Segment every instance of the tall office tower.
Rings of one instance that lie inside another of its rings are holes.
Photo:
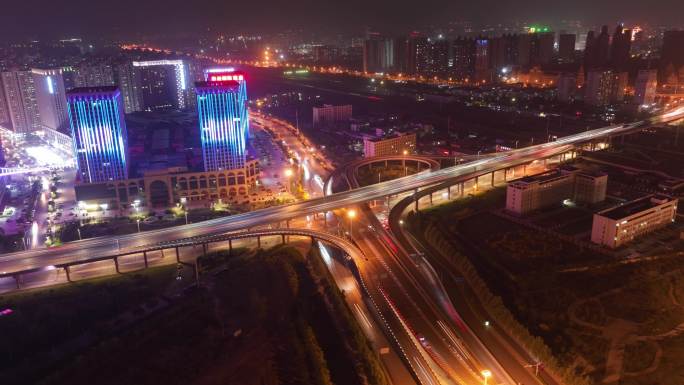
[[[505,41],[503,37],[489,38],[489,47],[490,67],[495,74],[500,72],[502,68],[506,67],[505,58]]]
[[[475,81],[480,82],[490,82],[492,77],[489,62],[489,39],[477,39],[475,42]]]
[[[394,38],[393,49],[394,47],[394,60],[395,64],[394,69],[397,72],[404,74],[410,73],[409,68],[409,39],[405,36],[402,36]]]
[[[62,72],[62,76],[64,84],[65,90],[69,90],[76,87],[75,81],[76,73],[76,68],[71,66],[66,66],[61,68]]]
[[[626,69],[629,62],[631,45],[632,30],[624,28],[622,25],[618,25],[614,33],[611,46],[610,57],[610,65],[613,69],[618,71]]]
[[[212,65],[212,61],[195,59],[186,61],[187,71],[187,79],[190,84],[206,80],[205,71]],[[187,87],[186,92],[186,107],[189,109],[196,109],[197,105],[197,96],[194,87]]]
[[[143,110],[142,105],[141,87],[138,73],[131,63],[124,63],[116,66],[116,82],[121,92],[125,113],[129,113],[141,111]]]
[[[2,81],[12,128],[15,133],[25,133],[35,131],[41,128],[39,112],[37,103],[33,77],[31,71],[10,71],[2,73]]]
[[[197,103],[201,139],[205,171],[236,169],[244,167],[246,159],[246,144],[249,126],[246,104],[246,81],[243,73],[237,72],[223,72],[213,71],[208,73],[207,81],[196,83]]]
[[[608,32],[608,27],[604,25],[601,30],[601,33],[597,36],[596,41],[596,66],[600,67],[605,66],[609,64],[610,52],[610,36]]]
[[[447,74],[449,67],[449,43],[446,39],[442,38],[431,41],[430,48],[430,53],[429,57],[430,63],[428,75],[433,76],[444,76]]]
[[[651,104],[655,101],[657,82],[657,70],[640,70],[635,81],[635,85],[634,104],[639,106]]]
[[[68,122],[66,108],[66,99],[64,81],[63,83],[62,69],[31,69],[40,119],[42,125],[51,129],[64,133],[68,133]]]
[[[135,61],[131,63],[139,74],[142,109],[147,110],[170,109],[186,109],[186,96],[187,92],[186,88],[187,80],[185,66],[183,60],[160,60],[156,61]]]
[[[469,79],[473,80],[475,65],[475,41],[471,39],[459,37],[452,42],[452,72],[454,77],[462,81]]]
[[[413,55],[413,62],[414,74],[423,75],[427,74],[429,70],[431,63],[431,50],[429,38],[421,36],[416,36],[411,41],[411,48]]]
[[[549,64],[552,60],[554,51],[555,35],[553,32],[542,32],[540,33],[532,33],[530,52],[530,64],[534,66],[545,65]]]
[[[589,31],[586,38],[583,62],[583,67],[587,70],[595,68],[597,65],[597,39],[594,31]]]
[[[560,73],[557,84],[557,96],[559,101],[564,102],[570,102],[574,97],[577,90],[577,74],[573,73]]]
[[[519,48],[519,35],[515,34],[504,34],[502,37],[503,41],[504,59],[504,66],[515,66],[518,64]]]
[[[624,91],[627,85],[627,72],[615,72],[611,70],[607,70],[595,69],[588,72],[585,88],[585,103],[595,106],[605,106],[614,103],[620,103],[624,97]]]
[[[387,38],[375,33],[369,33],[367,38],[364,42],[364,50],[363,55],[364,61],[364,72],[372,73],[379,72],[387,72],[394,69],[394,43],[393,39]]]
[[[114,69],[111,64],[103,63],[98,64],[82,64],[75,68],[75,73],[73,77],[73,84],[75,88],[109,86],[115,86],[116,84]]]
[[[574,62],[575,54],[576,34],[561,33],[559,36],[559,53],[558,57],[561,62],[568,63]]]
[[[121,94],[118,88],[113,86],[77,88],[67,92],[67,107],[74,151],[77,162],[80,181],[84,183],[95,183],[116,180],[123,180],[128,178],[128,159],[127,132],[124,117],[124,109]]]
[[[531,53],[532,47],[532,34],[521,34],[518,38],[518,56],[517,65],[521,67],[528,67],[530,64]]]
[[[0,77],[0,126],[6,127],[11,122],[10,117],[9,108],[6,100],[5,95],[2,79]]]
[[[673,30],[669,31],[665,31],[662,45],[660,58],[659,79],[661,83],[665,83],[672,77],[673,73],[675,77],[682,72],[682,68],[684,68],[684,30]],[[679,78],[679,83],[684,85],[684,78]]]

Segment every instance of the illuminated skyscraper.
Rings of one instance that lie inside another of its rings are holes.
[[[62,69],[32,69],[36,99],[41,123],[45,127],[65,133],[68,131],[68,123],[66,109],[66,100],[64,83],[62,73]]]
[[[26,133],[35,131],[41,129],[40,117],[37,103],[33,77],[31,71],[11,71],[3,72],[1,75],[9,117],[12,124],[12,128],[15,133]]]
[[[199,119],[200,132],[205,170],[209,171],[235,169],[244,167],[246,158],[246,143],[249,125],[246,104],[246,82],[243,72],[232,72],[228,69],[224,72],[213,70],[207,71],[206,81],[196,83],[197,104]]]
[[[72,90],[67,93],[68,116],[71,128],[74,151],[78,166],[80,180],[85,183],[92,183],[126,179],[128,175],[127,162],[127,135],[122,98],[119,89],[110,85],[103,87],[77,88]]]

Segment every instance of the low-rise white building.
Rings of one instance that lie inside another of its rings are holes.
[[[558,169],[527,177],[509,183],[507,189],[506,210],[519,215],[523,215],[533,211],[558,204],[567,199],[585,203],[594,204],[605,200],[607,185],[607,174],[588,172],[572,166],[564,166]]]
[[[643,197],[616,207],[601,211],[595,214],[593,218],[591,241],[612,248],[616,248],[641,236],[666,226],[675,220],[678,200],[665,195],[658,194]]]

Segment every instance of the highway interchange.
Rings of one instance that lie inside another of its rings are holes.
[[[617,136],[657,124],[667,123],[684,117],[684,106],[647,120],[625,125],[610,126],[565,137],[553,142],[485,156],[463,164],[435,171],[419,173],[394,180],[315,198],[288,205],[278,206],[218,219],[170,228],[116,237],[104,237],[72,242],[56,248],[31,250],[3,255],[0,259],[0,277],[10,277],[18,273],[35,269],[48,269],[52,266],[120,254],[148,246],[170,244],[181,239],[199,239],[231,232],[243,232],[308,216],[357,206],[361,213],[352,236],[364,256],[354,258],[362,275],[367,278],[369,294],[386,326],[395,340],[416,380],[426,384],[482,383],[481,369],[486,368],[492,372],[492,383],[525,384],[542,383],[516,359],[503,360],[493,356],[470,328],[472,324],[465,325],[446,295],[432,267],[424,261],[415,259],[407,248],[412,246],[404,239],[399,242],[385,239],[388,235],[374,216],[364,207],[366,202],[438,185],[442,186],[571,151],[577,145],[609,136]],[[356,317],[366,319],[369,315],[366,311]],[[369,330],[373,322],[367,320]],[[545,383],[554,383],[548,377]]]

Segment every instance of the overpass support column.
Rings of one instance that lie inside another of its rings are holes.
[[[324,212],[323,215],[324,222],[324,226],[327,227],[327,212]]]
[[[203,252],[203,256],[207,257],[206,256],[208,247],[208,244],[206,243],[202,243]]]
[[[495,171],[493,171],[491,175],[491,187],[494,187],[494,181]]]
[[[527,164],[523,164],[523,174],[522,172],[523,177],[526,176],[526,170]]]
[[[460,192],[460,196],[463,197],[464,195],[464,182],[461,182],[460,185],[460,189],[459,187]]]
[[[20,289],[21,287],[21,275],[19,274],[15,274],[17,275],[13,275],[14,280],[15,278],[16,289]]]
[[[175,253],[177,262],[180,263],[180,258],[179,247],[175,247]]]
[[[448,186],[447,189],[447,199],[450,200],[451,200],[451,186]]]
[[[260,236],[257,236],[257,247],[260,248],[261,248],[261,240]]]
[[[230,239],[228,240],[229,250],[229,256],[232,256],[232,248],[233,250],[232,243],[232,239]]]
[[[143,255],[144,263],[145,268],[148,268],[148,261],[147,252],[145,251],[143,251]],[[162,251],[163,253],[163,248]]]
[[[282,245],[283,244],[287,243],[286,242],[286,238],[285,234],[281,234]]]
[[[433,193],[431,193],[429,194],[430,200],[430,204],[432,207],[433,203]]]
[[[118,259],[118,257],[116,257],[114,258],[115,268],[116,272],[120,274],[121,273],[119,264]]]
[[[72,282],[70,275],[70,270],[69,266],[65,266],[64,269],[66,276],[66,278],[68,282]]]

